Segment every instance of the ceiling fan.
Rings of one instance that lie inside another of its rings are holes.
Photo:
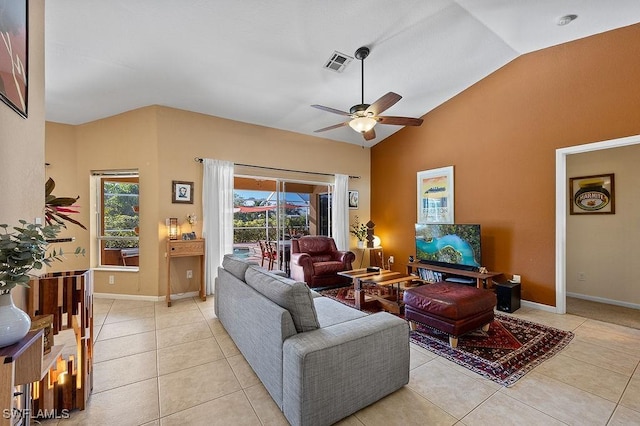
[[[403,97],[393,92],[389,92],[371,104],[364,104],[364,60],[369,54],[371,50],[367,47],[359,47],[355,53],[355,58],[361,61],[361,104],[352,106],[348,112],[341,111],[336,109],[320,105],[310,105],[313,107],[325,111],[340,115],[351,117],[351,119],[341,123],[316,130],[314,132],[322,132],[342,127],[348,125],[356,131],[362,134],[365,140],[371,140],[376,137],[374,126],[378,123],[391,125],[414,126],[420,126],[423,121],[421,118],[416,118],[389,116],[380,116],[379,114],[385,111],[399,101]]]

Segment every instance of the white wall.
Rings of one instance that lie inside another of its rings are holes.
[[[640,308],[640,276],[638,272],[637,263],[640,256],[640,197],[638,193],[638,183],[640,183],[640,144],[567,156],[567,178],[610,173],[615,173],[615,214],[593,215],[567,215],[567,268],[566,281],[568,294],[589,299]],[[584,280],[578,280],[578,274],[584,274]]]

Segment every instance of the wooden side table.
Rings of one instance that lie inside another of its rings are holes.
[[[14,425],[14,419],[18,418],[25,413],[20,414],[15,412],[14,386],[25,385],[24,391],[26,396],[25,402],[26,406],[19,408],[23,410],[30,408],[30,395],[31,383],[40,380],[43,375],[43,349],[44,343],[43,338],[44,330],[31,331],[20,341],[10,346],[0,349],[0,425]],[[26,414],[27,419],[25,424],[29,424],[30,415]]]
[[[193,240],[167,240],[167,281],[166,298],[167,306],[171,307],[171,259],[178,257],[193,257],[197,256],[199,258],[200,274],[200,289],[199,293],[200,297],[203,301],[206,301],[206,295],[204,271],[205,239],[195,239]]]

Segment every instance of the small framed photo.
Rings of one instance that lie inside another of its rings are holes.
[[[172,181],[172,203],[184,203],[193,204],[193,194],[194,184],[193,182],[179,181]]]
[[[196,233],[195,232],[192,232],[188,233],[183,233],[182,236],[182,240],[193,240],[197,239]]]
[[[597,214],[615,214],[614,173],[610,174],[604,174],[578,177],[570,178],[569,182],[570,190],[570,215]]]
[[[348,193],[348,200],[349,208],[352,209],[358,209],[359,205],[359,192],[355,190],[349,190]]]

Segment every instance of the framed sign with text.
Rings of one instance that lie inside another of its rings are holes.
[[[417,173],[417,223],[454,223],[454,175],[453,166],[423,171]]]

